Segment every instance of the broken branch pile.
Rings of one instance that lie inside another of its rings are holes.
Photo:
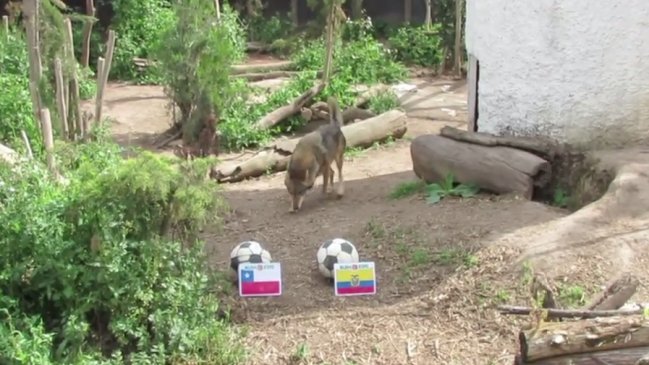
[[[619,310],[634,293],[639,283],[638,279],[627,273],[610,282],[600,295],[583,308],[574,310],[552,308],[538,309],[521,307],[501,306],[500,311],[505,314],[523,314],[544,313],[546,318],[554,319],[561,318],[581,318],[576,320],[557,322],[548,322],[540,321],[536,327],[524,330],[519,333],[520,352],[515,359],[515,365],[556,365],[565,364],[584,365],[607,364],[649,364],[649,346],[649,319],[645,317],[642,309],[634,310]]]
[[[482,189],[499,194],[520,193],[527,199],[531,199],[535,187],[542,188],[551,181],[551,163],[558,152],[558,146],[548,140],[538,138],[499,136],[482,133],[469,132],[447,126],[441,129],[440,135],[423,135],[414,139],[411,145],[411,154],[415,175],[429,183],[443,181],[447,174],[452,173],[457,182],[474,184]]]
[[[229,166],[222,167],[218,165],[212,172],[212,176],[220,182],[237,182],[247,178],[256,177],[268,172],[276,172],[285,171],[287,162],[300,138],[293,138],[276,143],[266,148],[248,160]],[[391,138],[398,139],[404,136],[407,129],[406,124],[406,114],[399,110],[391,110],[380,115],[341,127],[346,138],[348,147],[368,147],[376,142],[380,142]]]

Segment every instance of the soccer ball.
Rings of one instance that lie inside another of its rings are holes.
[[[323,243],[318,250],[316,255],[319,270],[322,275],[328,278],[333,278],[334,274],[334,263],[355,263],[359,262],[359,255],[354,245],[350,242],[341,238],[334,238],[336,239],[329,240]]]
[[[234,247],[230,254],[230,267],[237,273],[239,264],[244,263],[270,263],[272,259],[270,253],[262,247],[260,243],[255,241],[244,241]]]

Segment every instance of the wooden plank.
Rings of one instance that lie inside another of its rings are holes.
[[[412,0],[404,0],[404,22],[411,22],[412,14]]]
[[[477,100],[478,90],[478,60],[473,54],[469,53],[468,56],[468,72],[467,76],[468,98],[468,111],[467,130],[470,131],[477,132],[478,110]]]

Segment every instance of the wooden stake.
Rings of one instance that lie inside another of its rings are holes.
[[[47,166],[51,173],[56,174],[54,156],[54,142],[53,138],[51,121],[50,112],[48,108],[44,108],[40,110],[41,120],[41,127],[46,155]]]
[[[102,68],[101,77],[97,86],[97,94],[95,110],[95,123],[102,125],[101,114],[101,109],[102,107],[104,90],[107,83],[112,61],[115,43],[116,35],[114,31],[110,29],[108,37],[107,47],[104,60],[104,64]]]
[[[60,58],[56,57],[54,62],[55,66],[54,70],[55,72],[56,95],[57,103],[57,110],[59,114],[60,118],[61,126],[61,132],[65,141],[69,138],[69,132],[67,118],[67,106],[65,103],[64,86],[64,82],[62,68],[62,63]]]
[[[334,0],[331,5],[328,13],[326,29],[327,30],[326,39],[325,61],[323,75],[323,81],[326,85],[330,78],[333,60],[333,55],[335,40],[335,35],[334,31],[336,11],[336,4],[335,0]]]
[[[97,63],[96,88],[97,89],[95,97],[95,116],[94,114],[95,123],[99,123],[101,116],[101,110],[103,102],[102,103],[103,92],[103,88],[101,87],[103,78],[103,71],[105,68],[105,62],[103,57],[98,57]]]
[[[77,63],[74,62],[73,70],[69,84],[69,92],[66,103],[67,110],[70,116],[68,119],[68,127],[71,132],[82,136],[85,133],[81,119],[81,111],[79,94],[78,67]],[[66,29],[66,46],[69,59],[75,60],[72,27],[70,19],[66,18],[64,22]]]
[[[84,68],[86,68],[89,66],[90,50],[90,44],[93,25],[93,21],[88,21],[84,24],[83,33],[83,42],[81,59],[81,63]],[[95,17],[95,9],[93,0],[86,0],[86,13],[88,16]]]
[[[220,5],[219,0],[214,0],[215,6],[216,16],[217,20],[220,20],[221,16]]]
[[[462,51],[462,47],[463,11],[463,6],[464,0],[455,0],[455,33],[454,56],[454,69],[456,76],[461,77],[462,71],[461,72],[463,58]],[[430,0],[427,1],[430,2]]]
[[[26,39],[28,48],[29,60],[29,82],[34,114],[38,120],[40,117],[40,110],[42,103],[39,90],[40,79],[42,74],[42,67],[40,59],[40,53],[37,40],[37,35],[38,31],[36,19],[37,4],[37,0],[24,0],[22,6],[23,14],[25,18],[26,30],[27,35]]]
[[[291,14],[292,18],[293,26],[296,27],[299,25],[299,7],[298,0],[291,0]]]
[[[5,34],[5,35],[8,39],[9,35],[9,19],[7,15],[3,15],[5,16],[2,16],[3,27]]]
[[[412,12],[412,0],[404,0],[404,21],[405,23],[409,23],[411,22]],[[429,0],[426,0],[427,4]]]
[[[23,130],[21,130],[21,135],[27,151],[27,155],[29,159],[33,159],[33,154],[30,143],[25,131]]]

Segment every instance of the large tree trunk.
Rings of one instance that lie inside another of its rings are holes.
[[[636,347],[649,347],[649,320],[642,315],[626,316],[603,318],[586,319],[578,321],[560,322],[545,322],[541,327],[523,331],[519,335],[521,359],[526,362],[532,362],[553,357],[624,349]],[[617,364],[621,362],[611,362]]]
[[[287,162],[300,138],[295,138],[278,142],[262,151],[253,157],[243,162],[228,166],[218,166],[212,171],[212,176],[221,182],[236,182],[252,177],[257,177],[269,172],[276,172],[285,171]],[[404,135],[407,129],[406,124],[406,115],[402,111],[392,110],[374,117],[342,127],[343,134],[345,135],[348,147],[367,147],[390,138],[400,139]]]
[[[418,177],[429,183],[443,181],[448,173],[452,173],[456,181],[462,183],[472,183],[485,190],[499,194],[518,193],[531,200],[534,187],[543,187],[549,182],[551,173],[550,164],[545,160],[533,154],[513,148],[503,147],[490,147],[462,142],[436,135],[422,135],[413,140],[411,146],[411,156],[413,163],[413,170]]]

